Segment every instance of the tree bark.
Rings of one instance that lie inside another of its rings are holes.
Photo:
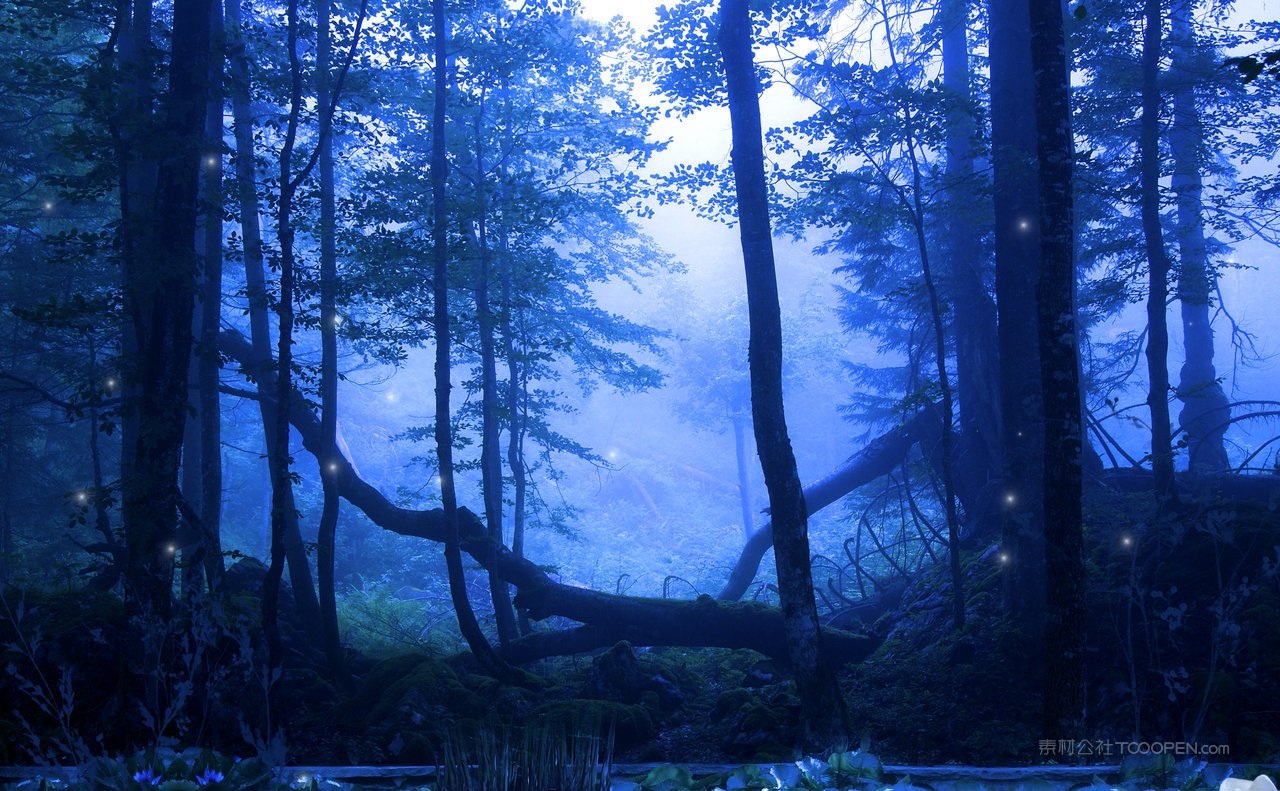
[[[274,366],[270,343],[269,311],[253,142],[253,118],[250,105],[250,76],[244,43],[239,0],[226,0],[225,5],[230,57],[229,70],[234,130],[236,145],[235,166],[240,212],[241,237],[253,354],[248,371],[256,386],[268,460],[267,471],[270,476],[273,458],[288,451],[277,446],[276,414],[277,410],[274,393],[264,383]],[[306,624],[318,626],[320,622],[319,609],[309,563],[302,540],[291,486],[283,494],[284,540],[292,590],[299,617]]]
[[[1036,142],[1034,125],[1026,123],[1026,111],[1035,103],[1031,57],[1029,8],[1026,0],[988,0],[995,257],[1000,379],[1002,486],[998,494],[1002,507],[1001,548],[1008,558],[1002,585],[1005,606],[1033,644],[1038,644],[1045,604],[1043,586],[1042,471],[1043,408],[1038,379],[1029,373],[1039,370],[1036,315],[1036,285],[1039,275],[1039,199],[1036,180]]]
[[[825,749],[847,739],[847,712],[835,678],[823,658],[812,580],[805,502],[785,422],[782,391],[782,346],[780,314],[770,226],[757,81],[752,50],[751,19],[747,0],[721,0],[719,42],[726,74],[733,145],[731,155],[737,199],[738,218],[746,275],[750,328],[749,358],[754,429],[771,508],[776,566],[788,652],[802,708],[802,743],[806,749]]]
[[[345,681],[345,669],[337,616],[335,571],[336,533],[339,518],[340,500],[331,466],[337,451],[337,333],[339,322],[337,307],[337,271],[334,162],[333,151],[333,113],[322,111],[319,118],[318,162],[320,213],[320,278],[321,371],[320,380],[322,449],[319,459],[323,501],[317,540],[317,576],[323,645],[331,673],[341,682]],[[316,74],[318,108],[330,108],[333,103],[332,65],[331,5],[329,0],[317,0],[317,51]]]
[[[482,95],[477,109],[474,146],[477,199],[479,262],[475,292],[481,361],[481,460],[482,490],[487,524],[492,540],[503,544],[503,508],[504,484],[500,443],[500,426],[495,331],[495,320],[489,295],[492,258],[488,240],[487,214],[489,209],[482,124],[484,117],[485,102]],[[516,618],[507,584],[502,580],[491,575],[489,582],[500,646],[504,646],[517,636]]]
[[[1074,299],[1073,150],[1068,76],[1069,62],[1063,30],[1063,10],[1059,0],[1030,0],[1030,11],[1039,171],[1041,272],[1036,294],[1040,381],[1044,407],[1043,474],[1046,613],[1045,634],[1044,736],[1051,738],[1079,738],[1083,732],[1085,584],[1082,520],[1082,424]]]
[[[1155,494],[1159,503],[1163,504],[1175,499],[1169,402],[1168,345],[1167,314],[1169,263],[1164,244],[1160,213],[1160,194],[1159,113],[1161,96],[1158,83],[1162,30],[1161,0],[1144,0],[1144,26],[1142,61],[1142,112],[1140,124],[1140,192],[1142,224],[1148,266],[1147,337],[1146,355],[1149,383],[1148,402],[1151,418],[1151,456]]]
[[[123,4],[119,21],[122,69],[138,69],[116,127],[120,164],[121,236],[124,308],[132,334],[126,406],[136,417],[136,428],[123,452],[127,458],[122,505],[126,544],[125,595],[128,614],[166,621],[171,607],[170,584],[177,524],[178,475],[187,404],[187,370],[191,352],[196,270],[195,239],[201,142],[208,91],[209,16],[207,0],[175,0],[168,87],[163,103],[163,120],[153,124],[150,74],[152,10],[149,0]],[[154,130],[162,136],[163,145],[147,137]]]
[[[1172,186],[1177,200],[1177,239],[1180,257],[1177,285],[1184,342],[1184,361],[1176,394],[1183,404],[1178,423],[1186,437],[1189,470],[1205,473],[1222,472],[1230,467],[1222,437],[1230,417],[1229,402],[1218,379],[1214,363],[1214,339],[1209,310],[1216,284],[1216,275],[1207,256],[1203,211],[1203,183],[1201,175],[1204,133],[1195,91],[1196,42],[1191,23],[1192,3],[1188,0],[1173,0],[1170,16],[1171,86],[1174,119],[1167,136],[1173,160]]]
[[[943,224],[943,254],[947,272],[946,289],[954,306],[952,317],[955,348],[959,431],[956,458],[959,463],[956,480],[957,495],[965,506],[967,524],[981,533],[991,534],[998,530],[998,497],[1001,474],[999,362],[995,304],[988,293],[978,235],[969,230],[987,221],[973,210],[971,196],[979,187],[975,179],[974,154],[975,122],[970,105],[972,100],[967,29],[969,0],[950,0],[941,9],[943,28],[942,41],[943,85],[952,104],[947,112],[945,151],[946,212]]]
[[[468,599],[459,543],[459,521],[453,464],[450,400],[451,347],[448,290],[447,181],[446,118],[449,83],[447,55],[447,31],[443,0],[432,0],[435,63],[433,68],[435,89],[431,165],[433,248],[433,326],[436,344],[435,361],[435,436],[445,528],[444,550],[451,598],[463,637],[480,664],[497,676],[511,675],[505,663],[487,642]]]

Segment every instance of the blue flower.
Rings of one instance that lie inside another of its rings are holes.
[[[141,785],[158,785],[161,781],[161,777],[155,774],[150,768],[133,773],[132,779]]]
[[[225,779],[223,773],[212,768],[206,768],[201,774],[196,777],[196,782],[201,786],[222,782]]]

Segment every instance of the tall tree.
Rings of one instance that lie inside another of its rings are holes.
[[[151,78],[154,57],[152,0],[136,0],[119,5],[115,36],[119,49],[121,103],[113,124],[119,160],[121,220],[119,234],[123,265],[123,287],[130,345],[126,398],[135,423],[129,438],[122,504],[126,538],[126,600],[130,614],[165,622],[171,606],[170,581],[177,524],[178,474],[187,405],[187,373],[191,350],[197,261],[194,244],[197,223],[199,178],[208,90],[209,0],[175,0],[167,87],[158,118],[153,106],[159,96]]]
[[[448,52],[447,25],[443,0],[433,0],[431,8],[434,43],[434,98],[431,147],[433,274],[433,326],[436,345],[435,360],[435,439],[446,532],[444,552],[448,573],[450,594],[462,634],[476,658],[493,673],[507,675],[505,664],[485,638],[468,598],[460,548],[459,519],[455,485],[450,397],[451,349],[448,273],[448,163],[446,143],[446,123],[450,82]]]
[[[940,7],[943,83],[948,96],[944,150],[945,210],[942,233],[943,262],[946,268],[945,287],[953,305],[959,432],[956,454],[958,464],[957,489],[965,505],[968,528],[985,532],[988,523],[998,521],[998,484],[1001,477],[999,351],[995,305],[986,287],[989,259],[985,259],[980,236],[968,230],[984,220],[978,207],[986,207],[970,199],[981,187],[976,181],[975,155],[976,123],[974,114],[968,33],[969,0],[950,0]]]
[[[1038,381],[1026,372],[1039,370],[1036,323],[1036,284],[1039,277],[1040,213],[1036,177],[1036,127],[1025,122],[1026,109],[1035,103],[1032,65],[1029,7],[1025,0],[989,0],[990,100],[996,283],[999,349],[1003,519],[1001,545],[1009,560],[1005,573],[1004,596],[1006,607],[1034,639],[1044,611],[1042,507],[1043,407]]]
[[[1217,376],[1214,361],[1214,338],[1210,309],[1217,278],[1207,252],[1203,191],[1204,128],[1196,91],[1198,67],[1203,58],[1192,25],[1193,3],[1189,0],[1173,0],[1170,12],[1170,55],[1169,90],[1172,95],[1173,117],[1167,138],[1173,162],[1172,186],[1176,199],[1177,223],[1175,235],[1178,246],[1177,295],[1181,308],[1181,322],[1185,354],[1176,393],[1184,405],[1177,419],[1185,437],[1190,471],[1223,472],[1229,465],[1222,437],[1231,416],[1229,403]]]
[[[1160,212],[1160,116],[1161,96],[1159,81],[1163,17],[1161,0],[1144,0],[1144,29],[1142,53],[1142,109],[1139,140],[1141,208],[1143,233],[1148,267],[1148,292],[1146,306],[1148,339],[1146,352],[1149,387],[1147,401],[1151,418],[1151,454],[1155,493],[1159,501],[1163,503],[1175,498],[1169,400],[1167,302],[1170,265],[1165,247]]]
[[[340,321],[336,306],[338,285],[336,239],[335,181],[333,145],[333,111],[324,109],[333,106],[331,7],[329,0],[320,0],[316,3],[317,25],[317,49],[316,70],[317,104],[322,109],[317,138],[320,212],[319,235],[320,270],[319,274],[321,349],[320,389],[322,446],[319,460],[323,502],[317,541],[317,575],[323,644],[331,670],[338,678],[345,674],[338,622],[335,583],[335,546],[340,504],[336,479],[341,468],[337,448],[337,385],[338,379],[337,334]]]
[[[724,64],[732,133],[732,161],[737,199],[737,213],[746,274],[750,331],[749,361],[751,376],[753,425],[770,500],[774,546],[785,635],[802,708],[802,740],[807,749],[822,749],[844,741],[847,736],[847,712],[833,674],[822,658],[819,641],[820,630],[814,598],[805,502],[785,421],[782,388],[782,350],[781,323],[764,165],[763,136],[759,102],[759,85],[752,49],[752,22],[747,0],[721,0],[718,40]]]
[[[263,428],[268,476],[278,455],[288,451],[278,446],[276,394],[266,385],[267,375],[275,365],[270,346],[269,309],[260,204],[254,152],[254,118],[250,101],[251,94],[249,60],[240,0],[225,0],[229,63],[228,72],[235,144],[235,180],[237,185],[240,228],[251,338],[254,352],[252,371]],[[308,624],[319,624],[319,608],[291,488],[279,494],[284,498],[284,541],[292,592],[301,620]]]
[[[1083,728],[1085,591],[1082,516],[1082,426],[1076,322],[1075,293],[1073,190],[1073,148],[1067,47],[1063,29],[1063,8],[1058,0],[1030,0],[1031,56],[1034,76],[1040,208],[1040,276],[1036,291],[1037,336],[1040,364],[1040,385],[1044,405],[1043,446],[1043,513],[1047,607],[1045,631],[1044,732],[1058,738],[1074,738]]]

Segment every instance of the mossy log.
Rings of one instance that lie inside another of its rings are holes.
[[[460,547],[488,571],[518,588],[516,603],[538,621],[555,614],[587,624],[584,629],[516,641],[512,651],[520,660],[585,651],[628,639],[635,645],[750,648],[779,659],[786,659],[781,610],[753,603],[719,602],[706,595],[692,601],[621,596],[562,584],[551,579],[540,567],[489,538],[480,517],[463,507],[459,511]],[[344,456],[328,461],[340,495],[380,527],[399,534],[443,543],[446,531],[443,509],[416,510],[401,508],[388,501],[377,489],[362,479]],[[826,629],[822,638],[832,661],[844,663],[861,661],[871,654],[877,643],[873,638]],[[297,391],[289,419],[301,436],[305,448],[314,455],[321,450],[319,421]],[[232,329],[220,333],[220,351],[243,366],[251,359],[249,341]],[[271,372],[258,371],[257,376],[271,378]]]

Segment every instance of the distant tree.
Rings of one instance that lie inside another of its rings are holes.
[[[1165,247],[1160,214],[1160,153],[1159,149],[1161,96],[1159,82],[1163,18],[1160,0],[1145,0],[1142,55],[1142,110],[1139,139],[1141,206],[1142,223],[1148,269],[1147,326],[1148,339],[1146,352],[1149,383],[1147,401],[1151,416],[1151,454],[1155,494],[1162,503],[1176,499],[1169,405],[1167,302],[1170,265]]]

